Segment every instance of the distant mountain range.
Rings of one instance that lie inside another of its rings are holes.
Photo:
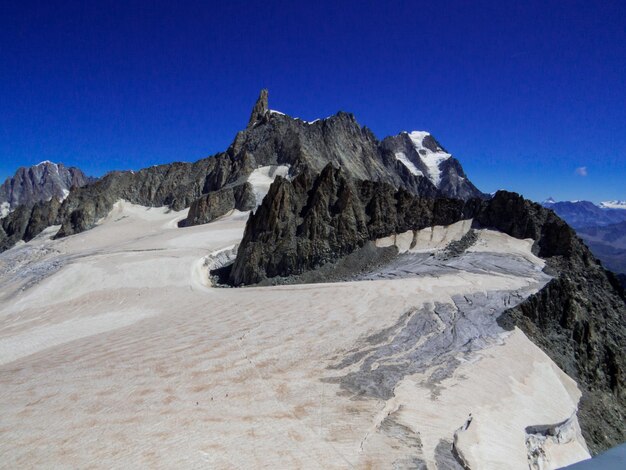
[[[626,202],[620,201],[611,201],[603,202],[597,205],[592,202],[583,200],[571,201],[559,201],[549,198],[541,204],[545,207],[554,210],[557,214],[568,222],[575,229],[608,225],[626,221]]]
[[[551,209],[572,226],[593,252],[603,263],[606,267],[617,273],[626,275],[626,201],[611,201],[603,202],[597,205],[589,201],[566,201],[556,202],[551,198],[541,203],[545,207]]]
[[[69,167],[48,161],[44,161],[36,165],[29,167],[22,167],[18,169],[13,177],[6,180],[0,187],[0,217],[4,217],[21,205],[32,206],[39,202],[47,201],[54,197],[61,202],[68,196],[72,187],[80,187],[95,180],[85,175],[79,168]]]

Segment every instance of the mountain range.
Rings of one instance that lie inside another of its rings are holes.
[[[20,171],[7,184],[7,213],[0,222],[0,336],[0,361],[6,426],[7,460],[14,468],[63,458],[83,467],[95,462],[108,466],[195,463],[217,467],[500,468],[556,468],[581,460],[626,441],[626,296],[617,277],[599,262],[599,242],[623,247],[621,203],[535,203],[505,190],[488,197],[472,184],[461,165],[428,131],[403,132],[380,140],[347,112],[309,123],[269,108],[267,90],[262,90],[246,124],[225,151],[192,163],[175,162],[134,171],[114,171],[94,181],[77,170],[48,163]],[[62,455],[38,452],[39,448],[63,450]]]
[[[545,207],[551,209],[572,226],[596,256],[610,269],[621,276],[622,282],[626,281],[626,204],[621,201],[613,201],[603,202],[597,205],[589,201],[569,201],[557,202],[551,199],[541,203]]]

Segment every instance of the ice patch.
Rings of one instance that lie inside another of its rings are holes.
[[[269,110],[269,113],[272,114],[280,115],[284,116],[286,114],[281,112],[280,111],[274,110]]]
[[[263,200],[276,176],[287,177],[290,167],[287,165],[273,165],[271,166],[265,166],[255,169],[249,176],[247,181],[252,185],[256,200],[257,208]]]
[[[408,158],[403,152],[399,152],[395,154],[396,159],[398,160],[406,166],[413,175],[422,176],[423,176],[423,174]]]
[[[4,218],[5,217],[11,212],[10,209],[10,204],[7,202],[2,202],[4,203],[0,204],[0,219]]]
[[[423,145],[423,141],[430,133],[422,131],[413,131],[408,134],[423,163],[427,166],[428,177],[433,184],[437,187],[439,187],[441,180],[441,171],[439,167],[442,162],[450,158],[451,155],[441,150],[434,152]]]
[[[60,200],[60,202],[62,202],[69,196],[70,192],[70,191],[66,189],[62,189],[62,194],[63,194]]]

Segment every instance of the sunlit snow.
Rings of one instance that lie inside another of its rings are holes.
[[[287,177],[289,170],[289,165],[280,165],[278,166],[264,166],[256,169],[248,176],[248,182],[253,186],[253,190],[256,198],[256,203],[258,207],[263,200],[276,176]]]
[[[413,175],[423,176],[423,174],[414,164],[414,163],[409,160],[405,153],[401,152],[394,153],[397,160],[398,160],[406,166]]]
[[[599,207],[607,209],[622,209],[626,210],[626,201],[613,200],[611,201],[606,201],[599,203]]]
[[[423,163],[426,165],[429,179],[435,186],[439,187],[441,180],[441,175],[440,164],[451,157],[451,155],[441,150],[436,152],[434,152],[423,146],[423,139],[430,135],[428,132],[420,131],[414,131],[408,134]]]

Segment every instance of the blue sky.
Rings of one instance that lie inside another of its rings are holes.
[[[244,127],[260,87],[270,89],[270,107],[307,119],[321,118],[342,110],[353,112],[361,124],[370,127],[379,138],[405,130],[428,130],[460,160],[472,180],[484,191],[508,188],[534,199],[626,199],[626,1],[506,1],[370,2],[366,1],[270,2],[139,2],[131,0],[124,2],[3,2],[0,6],[0,180],[12,174],[18,166],[32,165],[46,159],[78,166],[96,177],[111,169],[132,169],[177,160],[191,161],[225,150],[239,130]]]

